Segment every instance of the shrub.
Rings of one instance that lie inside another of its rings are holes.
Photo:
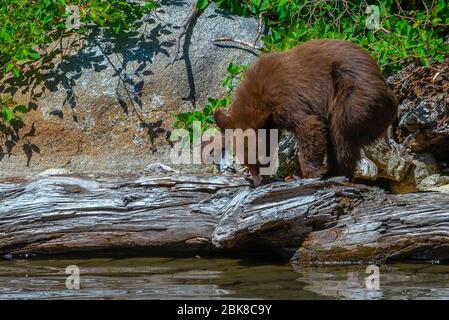
[[[0,79],[11,73],[16,77],[20,77],[27,63],[40,60],[41,56],[40,52],[44,51],[47,45],[56,39],[74,34],[86,34],[93,26],[105,27],[115,34],[134,29],[138,21],[150,10],[158,6],[154,0],[134,1],[112,0],[105,1],[101,0],[1,0],[0,5]],[[69,30],[66,25],[66,21],[72,13],[65,11],[70,6],[77,6],[79,9],[81,28]],[[5,125],[9,124],[11,117],[18,118],[17,112],[21,113],[25,110],[20,106],[7,107],[2,103],[2,116],[0,120]]]

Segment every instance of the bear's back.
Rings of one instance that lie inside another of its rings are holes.
[[[296,72],[302,75],[303,78],[315,78],[312,74],[317,74],[321,76],[326,74],[332,76],[333,69],[338,68],[338,69],[351,75],[353,81],[358,81],[364,83],[370,83],[379,81],[383,81],[380,69],[377,63],[369,54],[365,49],[349,41],[335,40],[312,40],[294,48],[286,53],[286,63],[297,68]]]
[[[279,121],[286,123],[290,120],[288,115],[298,109],[309,114],[317,114],[327,118],[332,109],[337,96],[351,92],[351,94],[367,100],[377,100],[385,94],[386,87],[377,63],[366,50],[348,41],[332,40],[312,40],[285,52],[275,52],[262,55],[246,74],[244,79],[236,91],[235,106],[231,112],[240,114],[239,118],[246,118],[260,112],[273,113]]]

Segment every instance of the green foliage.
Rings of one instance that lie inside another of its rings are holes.
[[[230,63],[227,68],[228,74],[222,82],[223,87],[226,88],[226,93],[223,97],[215,98],[209,98],[207,103],[201,111],[184,112],[176,114],[174,116],[176,120],[174,124],[174,128],[183,128],[189,130],[192,138],[193,136],[193,131],[192,126],[195,121],[201,122],[201,130],[203,131],[209,128],[214,122],[213,112],[217,109],[226,107],[230,105],[232,100],[232,94],[235,88],[244,75],[244,71],[247,69],[247,65],[237,65],[233,63]]]
[[[414,57],[426,64],[431,60],[442,60],[449,49],[449,45],[444,43],[445,39],[448,35],[449,23],[449,6],[446,0],[427,0],[423,1],[389,0],[379,1],[349,0],[345,1],[337,0],[318,1],[314,0],[215,0],[219,6],[230,10],[237,14],[246,16],[251,15],[256,16],[263,12],[264,23],[270,27],[270,33],[263,38],[265,51],[286,50],[311,39],[324,38],[349,40],[358,43],[370,51],[379,62],[385,73],[389,74],[399,69],[404,63],[406,58]],[[378,25],[368,28],[367,22],[370,22],[376,13],[371,6],[377,6],[379,13]]]
[[[120,0],[33,0],[0,0],[0,78],[12,73],[16,77],[20,77],[27,63],[41,59],[41,52],[45,51],[47,45],[56,39],[74,34],[86,34],[93,26],[105,27],[115,34],[135,29],[137,21],[141,19],[145,13],[157,7],[155,0],[145,0],[140,2]],[[78,29],[68,29],[65,21],[71,21],[72,12],[68,11],[69,6],[78,6],[80,22],[82,27]],[[17,112],[24,109],[10,109],[2,106],[2,120],[4,124],[9,124],[12,119],[17,119]]]
[[[2,120],[3,125],[8,125],[13,122],[19,125],[23,125],[23,115],[29,111],[24,105],[18,105],[14,102],[10,96],[9,96],[5,98],[0,98],[0,105],[1,115],[0,119]]]
[[[39,51],[56,38],[65,36],[75,33],[86,33],[91,26],[108,27],[113,33],[117,33],[135,28],[135,23],[147,12],[157,6],[155,0],[146,0],[142,3],[130,1],[118,0],[42,0],[38,1],[32,0],[1,0],[0,5],[0,69],[5,75],[11,72],[18,77],[25,62],[37,60],[41,58]],[[80,21],[83,27],[79,29],[68,30],[66,22],[72,13],[65,10],[72,5],[78,6],[80,15]]]
[[[197,9],[201,11],[205,9],[209,4],[209,0],[198,0],[196,5]]]

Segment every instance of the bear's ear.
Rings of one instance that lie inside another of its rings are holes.
[[[223,131],[226,129],[232,129],[230,126],[230,117],[221,111],[220,110],[216,110],[214,113],[214,116],[215,122],[219,128]]]

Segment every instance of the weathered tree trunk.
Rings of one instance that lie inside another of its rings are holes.
[[[189,250],[208,250],[213,248],[210,242],[212,232],[220,220],[222,206],[236,191],[236,187],[243,187],[248,184],[244,179],[231,179],[221,176],[210,177],[194,176],[185,176],[119,177],[109,176],[97,177],[93,176],[75,177],[52,176],[35,180],[0,184],[0,253],[63,253],[95,250],[140,248],[182,251]],[[227,196],[220,198],[221,190]]]
[[[223,250],[236,251],[252,248],[295,252],[293,260],[300,263],[339,261],[360,261],[406,259],[449,259],[449,194],[430,192],[398,195],[388,194],[381,189],[347,183],[343,179],[317,180],[299,180],[287,183],[277,182],[254,189],[241,177],[177,175],[171,174],[139,177],[93,176],[74,177],[54,176],[30,180],[3,181],[0,185],[0,254],[38,253],[45,254],[140,249],[150,253],[204,253]]]

